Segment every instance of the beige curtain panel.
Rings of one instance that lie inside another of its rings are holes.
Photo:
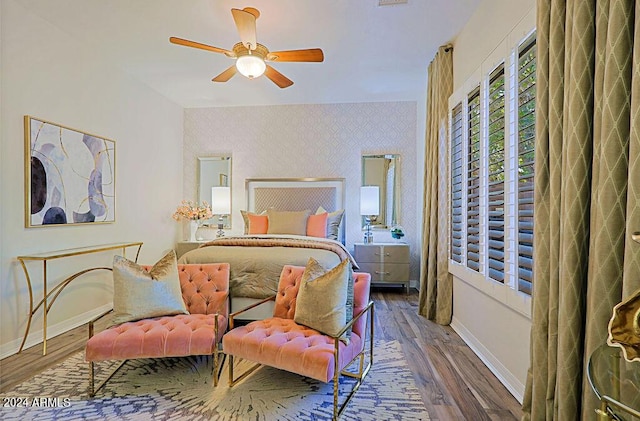
[[[452,46],[442,46],[428,68],[427,116],[425,142],[425,160],[422,249],[420,279],[419,314],[440,324],[446,325],[450,323],[452,315],[452,276],[448,272],[448,223],[449,219],[448,188],[449,177],[448,158],[448,100],[453,90]]]
[[[594,419],[598,402],[588,383],[586,371],[589,356],[607,338],[607,324],[614,306],[640,287],[640,245],[632,241],[631,234],[640,228],[640,5],[630,0],[537,0],[537,50],[538,58],[536,128],[536,169],[533,316],[531,339],[531,362],[527,381],[524,406],[524,420],[563,420]]]

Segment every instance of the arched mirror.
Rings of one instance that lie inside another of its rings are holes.
[[[386,229],[399,224],[400,206],[400,154],[381,154],[377,155],[363,155],[362,160],[362,186],[379,186],[379,215],[370,221],[373,229]],[[363,217],[362,227],[366,225]]]
[[[198,157],[198,174],[197,178],[198,182],[198,202],[206,201],[212,206],[212,187],[231,187],[231,156],[222,155],[220,156],[214,156]],[[223,217],[223,221],[224,229],[231,229],[231,212]],[[218,215],[214,215],[214,217],[205,222],[210,225],[218,225]]]

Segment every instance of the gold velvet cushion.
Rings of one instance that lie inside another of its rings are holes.
[[[327,229],[326,238],[335,240],[339,240],[339,229],[344,213],[344,208],[336,211],[328,213],[327,224]],[[316,215],[321,214],[327,212],[321,205],[316,211]]]
[[[121,256],[114,256],[113,268],[114,290],[114,314],[113,323],[116,324],[148,318],[168,315],[189,314],[185,306],[182,296],[175,252],[172,250],[155,264],[148,272],[139,265]]]
[[[302,276],[296,300],[296,307],[294,317],[295,322],[309,327],[327,335],[335,336],[343,329],[347,321],[351,320],[353,312],[353,276],[349,260],[345,259],[337,266],[327,271],[315,259],[310,258]],[[351,289],[351,305],[346,303]],[[340,340],[348,341],[348,335],[345,334]],[[350,307],[351,316],[348,316],[348,307]]]
[[[268,221],[268,234],[279,234],[306,235],[307,224],[307,220],[310,214],[310,210],[298,211],[278,211],[271,209],[267,209]]]

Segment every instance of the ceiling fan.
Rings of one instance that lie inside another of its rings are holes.
[[[322,62],[324,58],[323,52],[320,48],[271,52],[263,45],[258,43],[256,39],[256,20],[261,14],[256,8],[248,7],[241,10],[233,8],[231,11],[240,36],[241,42],[237,43],[229,50],[175,37],[170,37],[170,42],[176,44],[223,54],[236,60],[234,64],[212,79],[215,82],[226,82],[238,72],[250,79],[258,77],[263,74],[281,88],[285,88],[294,84],[291,80],[265,62]]]

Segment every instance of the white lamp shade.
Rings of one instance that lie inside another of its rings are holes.
[[[237,58],[236,63],[236,67],[239,72],[243,75],[248,78],[253,78],[261,76],[265,72],[266,68],[265,61],[255,55],[245,55]]]
[[[362,186],[360,193],[360,215],[379,215],[379,186]]]
[[[212,187],[212,204],[211,202],[212,213],[215,215],[227,215],[231,213],[231,196],[230,187]]]

